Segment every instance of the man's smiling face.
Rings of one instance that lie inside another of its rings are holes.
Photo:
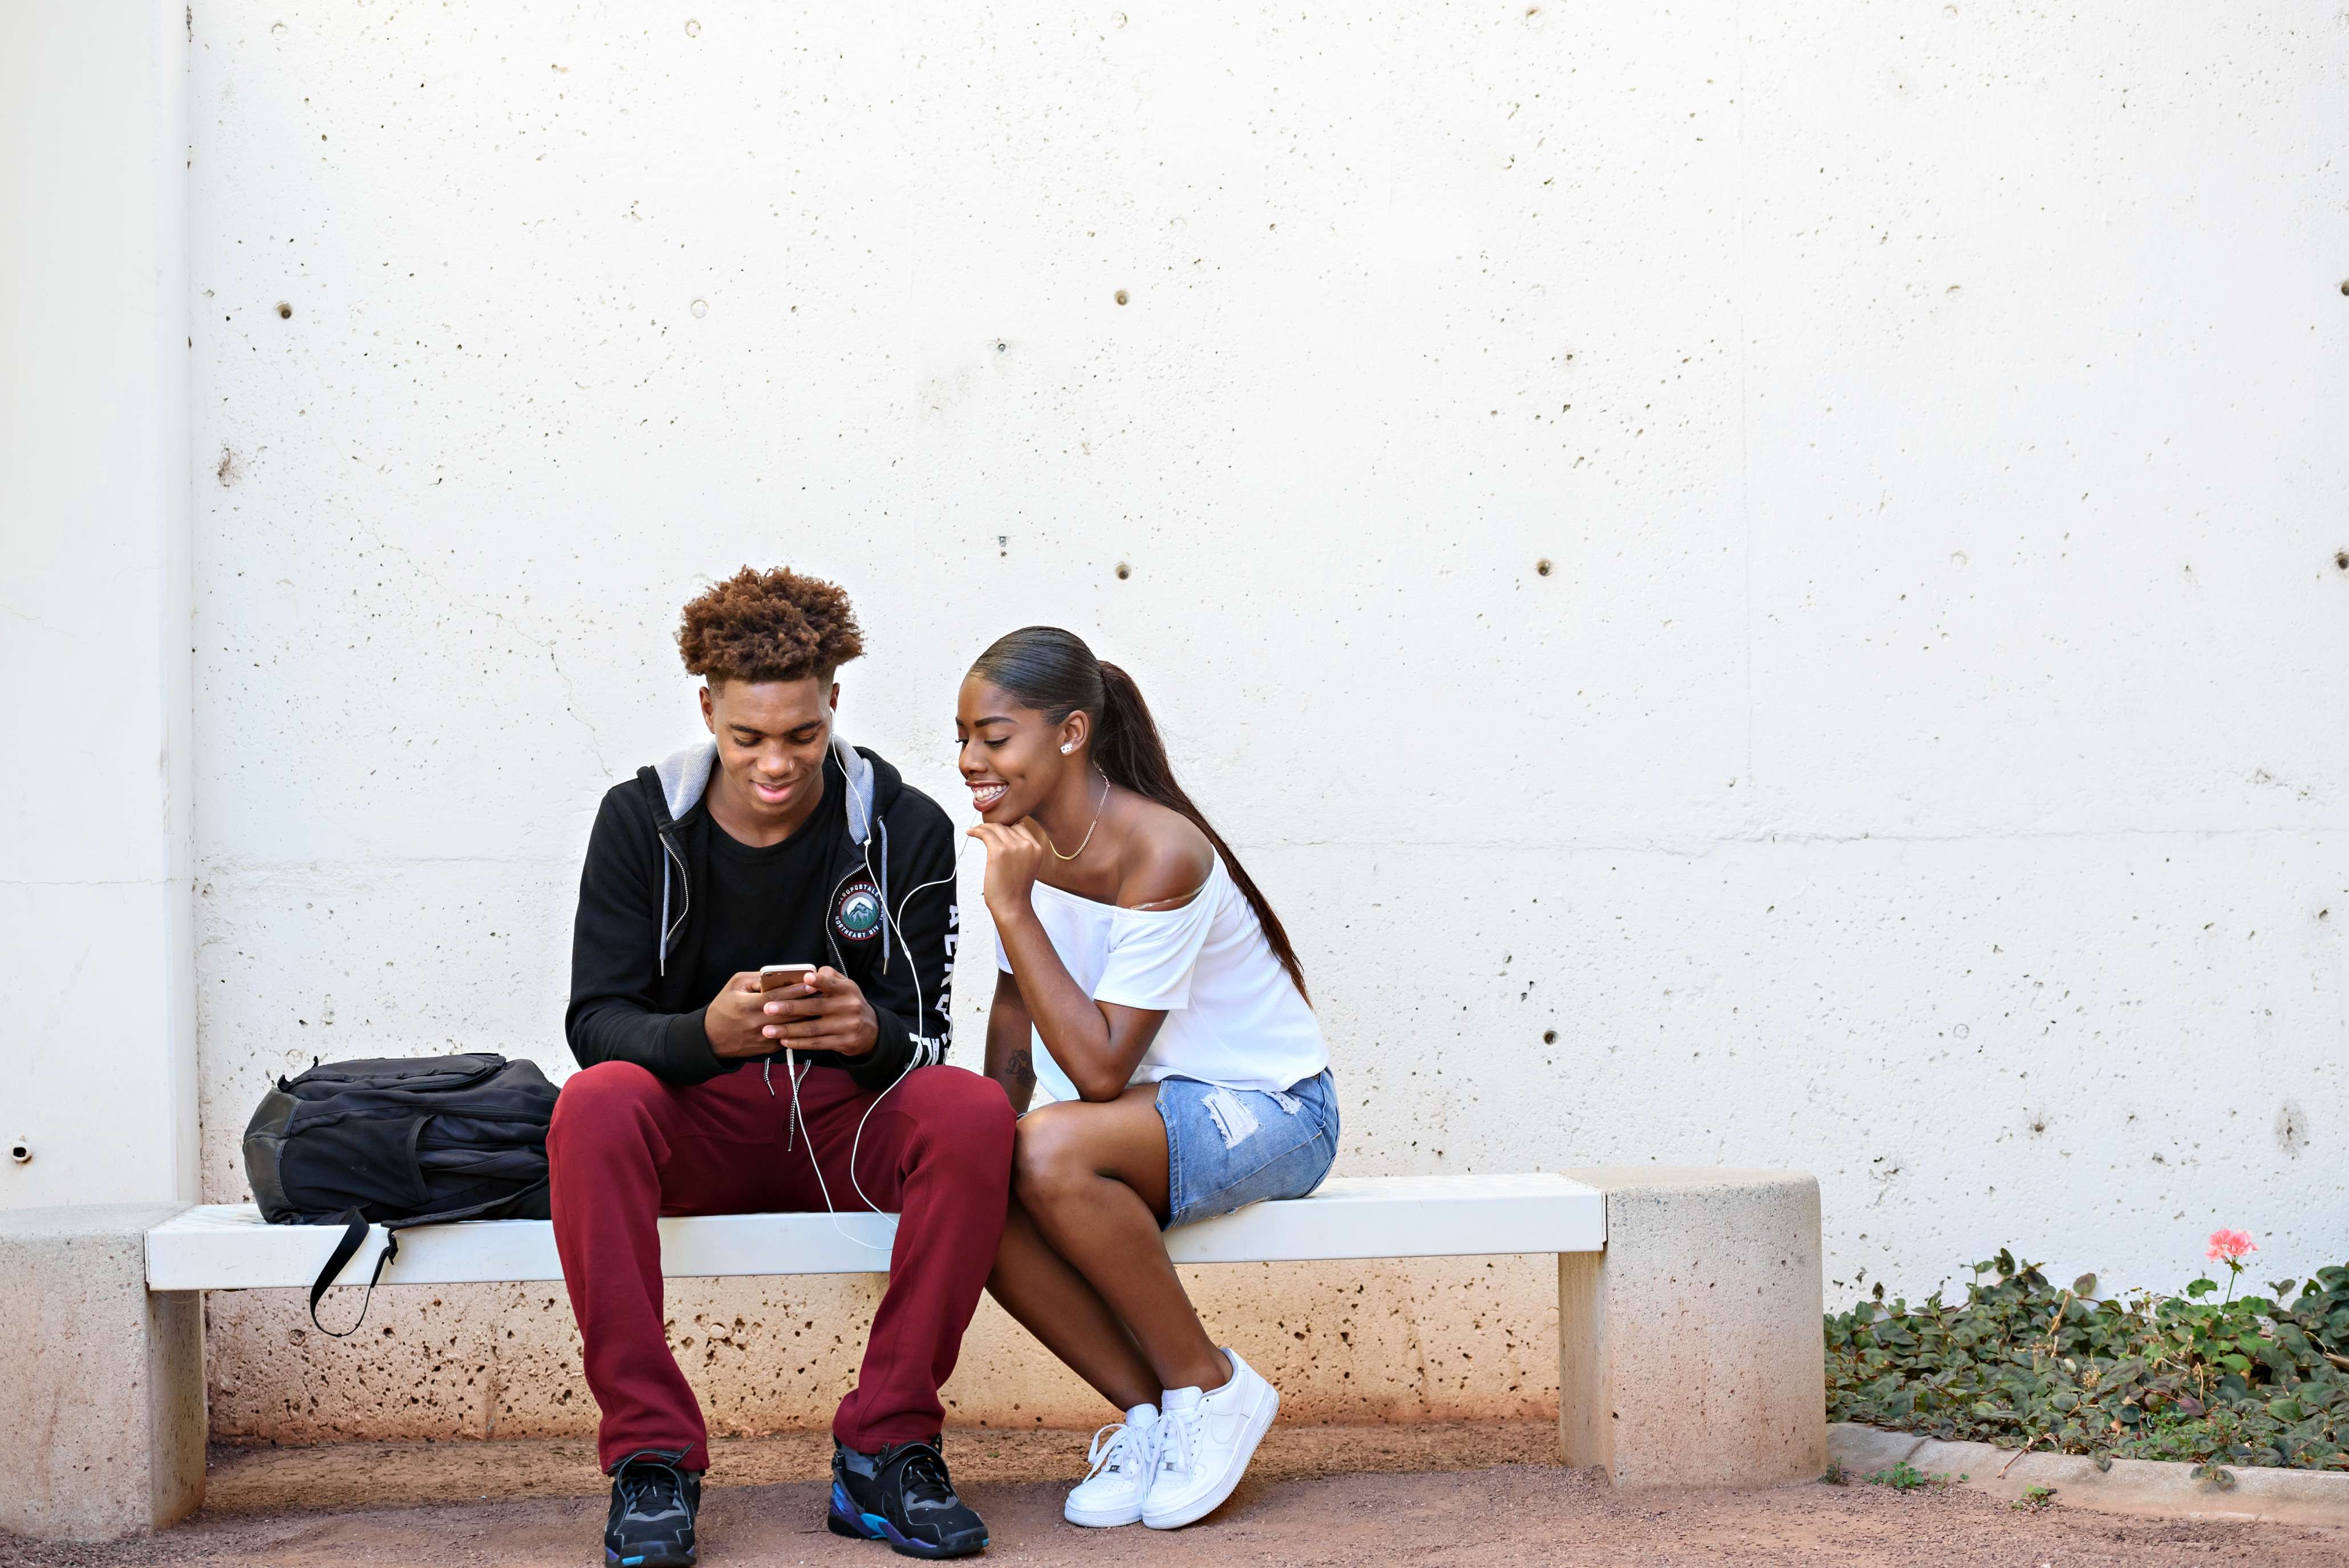
[[[823,763],[838,697],[838,686],[822,675],[793,681],[710,680],[699,696],[705,720],[718,743],[719,764],[733,816],[770,831],[793,830],[811,814],[821,798]]]

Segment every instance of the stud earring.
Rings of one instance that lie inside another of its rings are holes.
[[[1062,754],[1071,754],[1073,750],[1073,744],[1064,744],[1060,749]]]

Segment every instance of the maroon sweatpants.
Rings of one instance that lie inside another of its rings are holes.
[[[606,1061],[576,1073],[562,1088],[548,1136],[553,1225],[568,1291],[583,1338],[585,1378],[600,1407],[599,1457],[605,1470],[645,1449],[684,1453],[681,1469],[707,1469],[706,1427],[697,1400],[667,1343],[657,1216],[824,1210],[808,1151],[811,1140],[838,1212],[864,1211],[849,1176],[850,1142],[874,1095],[858,1089],[843,1069],[803,1068],[799,1098],[806,1126],[787,1150],[791,1100],[784,1062],[775,1061],[770,1090],[757,1063],[692,1087],[669,1085],[636,1065]],[[900,1215],[886,1290],[874,1320],[857,1386],[838,1408],[833,1429],[841,1441],[863,1452],[939,1432],[944,1416],[936,1390],[955,1367],[962,1337],[991,1268],[1006,1212],[1014,1119],[999,1084],[957,1068],[932,1067],[913,1070],[887,1092],[864,1125],[854,1172],[874,1202]]]

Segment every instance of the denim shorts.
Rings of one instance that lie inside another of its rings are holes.
[[[1157,1085],[1156,1106],[1166,1129],[1169,1161],[1169,1229],[1227,1213],[1260,1201],[1305,1197],[1319,1186],[1332,1165],[1340,1127],[1331,1075],[1326,1070],[1283,1093],[1226,1088],[1182,1078],[1167,1078]]]

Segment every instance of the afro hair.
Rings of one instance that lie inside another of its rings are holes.
[[[837,668],[864,652],[860,629],[845,593],[837,585],[781,568],[760,573],[746,565],[731,578],[719,581],[685,606],[677,642],[687,671],[709,681],[796,681],[814,676],[828,680]]]

